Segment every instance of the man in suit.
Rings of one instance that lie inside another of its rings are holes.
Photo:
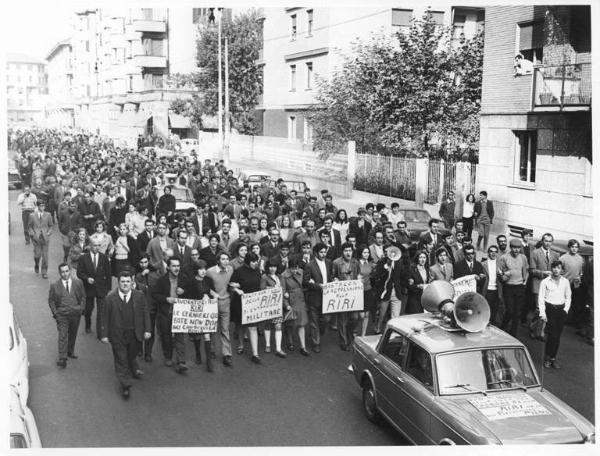
[[[79,206],[79,211],[83,219],[84,225],[87,230],[89,235],[93,234],[96,221],[103,219],[102,214],[100,207],[97,202],[94,201],[90,192],[84,192],[84,200]]]
[[[323,285],[332,281],[332,262],[326,258],[327,250],[327,246],[321,243],[317,243],[313,248],[314,257],[306,266],[304,270],[303,281],[303,286],[306,290],[306,302],[308,307],[310,331],[310,335],[313,346],[313,351],[318,354],[321,350],[320,345],[321,342],[320,337],[324,334],[327,322],[329,321],[329,315],[323,315],[322,310],[322,293]]]
[[[480,200],[476,202],[474,206],[473,216],[477,221],[477,229],[479,235],[477,241],[477,249],[479,249],[483,239],[483,244],[484,252],[487,248],[490,230],[493,223],[494,213],[493,203],[487,199],[487,191],[480,191]]]
[[[291,255],[290,259],[295,258],[298,263],[300,268],[304,270],[306,266],[314,257],[312,251],[312,245],[310,240],[305,240],[301,245],[301,249],[299,253]]]
[[[212,231],[216,233],[216,226],[211,226],[208,217],[203,214],[203,209],[199,206],[197,209],[193,207],[188,210],[188,218],[192,221],[195,231],[197,235],[201,236],[203,232],[203,228],[210,226]]]
[[[384,235],[382,231],[377,231],[374,235],[374,241],[369,247],[370,254],[372,259],[374,263],[378,263],[384,256]]]
[[[554,236],[550,233],[545,233],[542,237],[542,245],[538,248],[531,251],[529,262],[529,266],[531,277],[531,286],[532,300],[525,300],[524,308],[528,303],[532,306],[522,313],[528,315],[525,320],[532,320],[532,314],[536,312],[538,300],[539,289],[541,281],[552,274],[551,263],[559,259],[558,253],[551,250]]]
[[[175,240],[167,236],[167,226],[163,223],[159,223],[157,226],[157,235],[151,240],[149,242],[146,249],[146,253],[150,256],[150,264],[162,274],[165,274],[163,259],[164,261],[164,252],[168,249],[176,250]]]
[[[476,275],[476,291],[485,296],[485,290],[483,290],[483,286],[487,277],[485,272],[481,263],[475,259],[475,250],[473,246],[469,245],[464,248],[465,259],[458,262],[454,265],[454,279],[470,275]]]
[[[151,336],[150,322],[146,299],[143,292],[132,289],[133,280],[129,272],[124,271],[119,274],[118,281],[118,289],[107,296],[105,308],[102,316],[101,335],[101,342],[111,344],[116,374],[120,384],[122,396],[126,399],[130,397],[131,377],[139,379],[143,373],[139,368],[136,357],[140,351],[140,344]]]
[[[418,245],[419,249],[422,249],[424,244],[425,244],[429,241],[433,241],[436,251],[441,243],[441,239],[438,232],[440,220],[433,218],[428,221],[429,230],[425,231],[420,234],[419,244]]]
[[[461,260],[455,257],[456,250],[453,247],[454,238],[451,232],[442,235],[442,243],[440,247],[445,249],[447,252],[449,262],[454,265]]]
[[[160,330],[162,348],[166,366],[170,368],[173,364],[173,351],[175,351],[176,361],[176,365],[175,369],[177,373],[184,373],[188,369],[185,358],[185,339],[183,333],[172,333],[173,305],[178,297],[184,297],[188,283],[184,275],[180,274],[181,270],[181,265],[179,257],[172,257],[167,260],[167,273],[160,277],[151,291],[151,294],[157,306],[158,312],[158,322]]]
[[[268,241],[261,245],[261,254],[267,258],[271,258],[279,255],[281,246],[280,233],[276,226],[270,230],[269,237]]]
[[[177,235],[176,247],[174,251],[174,258],[179,258],[180,261],[181,273],[186,275],[190,280],[195,276],[195,272],[193,269],[191,254],[192,249],[187,244],[188,234],[186,230],[180,230]]]
[[[448,257],[446,249],[441,247],[436,250],[436,257],[437,263],[430,267],[430,273],[432,280],[445,280],[449,282],[453,281],[454,275],[453,268],[452,264],[448,261]]]
[[[41,199],[37,201],[37,209],[29,215],[28,230],[29,237],[33,243],[34,263],[34,271],[39,274],[40,260],[41,258],[41,266],[42,278],[47,279],[48,261],[48,253],[49,243],[53,225],[51,215],[45,211],[46,202]]]
[[[482,266],[486,276],[482,285],[482,293],[488,302],[491,312],[490,319],[490,323],[499,327],[502,317],[501,313],[504,306],[502,290],[502,281],[499,272],[497,259],[498,257],[498,247],[493,245],[488,248],[488,255],[487,260],[482,262]]]
[[[86,294],[85,323],[85,329],[86,333],[91,333],[91,317],[94,307],[94,299],[97,305],[96,316],[96,333],[99,340],[100,334],[101,319],[105,298],[111,288],[111,271],[110,262],[107,256],[99,252],[100,244],[99,240],[95,239],[91,241],[89,252],[82,255],[79,259],[77,269],[77,277],[83,281]]]
[[[207,269],[217,265],[217,258],[218,254],[222,251],[219,244],[220,238],[218,234],[211,234],[208,239],[209,241],[209,246],[204,248],[199,251],[199,258],[205,261],[207,265]]]
[[[397,317],[403,314],[403,300],[405,304],[408,299],[404,299],[406,294],[405,290],[408,284],[408,280],[409,270],[406,263],[402,258],[402,252],[399,258],[390,259],[390,248],[397,247],[392,244],[386,244],[384,251],[384,256],[377,264],[373,273],[373,279],[377,302],[380,301],[380,305],[379,318],[375,326],[375,333],[378,334],[382,331],[384,321],[389,307],[391,318]]]
[[[323,221],[323,226],[316,231],[319,232],[325,230],[330,232],[330,242],[332,246],[337,250],[335,251],[340,251],[341,245],[346,240],[342,240],[339,230],[333,229],[333,218],[330,216],[326,216]]]
[[[270,257],[270,261],[277,266],[277,274],[281,274],[288,269],[289,265],[290,255],[289,256],[290,250],[290,243],[284,242],[280,244],[279,252],[276,256]]]
[[[79,279],[72,277],[70,268],[67,263],[61,263],[58,268],[60,279],[51,285],[49,291],[48,302],[53,318],[56,320],[58,332],[58,357],[57,366],[65,368],[67,364],[67,356],[76,360],[77,357],[74,352],[76,338],[81,316],[85,308],[85,291],[82,283]]]
[[[151,218],[147,218],[144,223],[145,229],[142,233],[138,234],[137,240],[138,246],[138,250],[141,252],[146,252],[149,241],[154,238],[155,234],[155,226],[154,222]]]

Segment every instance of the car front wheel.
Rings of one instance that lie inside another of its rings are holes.
[[[366,416],[368,420],[376,424],[381,424],[382,418],[377,408],[376,404],[375,393],[374,389],[370,380],[367,380],[364,385],[362,394],[363,404],[363,408]]]

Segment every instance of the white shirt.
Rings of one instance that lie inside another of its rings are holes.
[[[539,289],[538,304],[540,316],[546,316],[546,302],[555,305],[565,305],[564,312],[568,313],[571,303],[571,290],[569,281],[560,275],[558,284],[550,275],[541,281]]]
[[[123,293],[119,291],[120,298],[124,301],[122,302],[128,302],[131,294],[131,292],[130,292],[127,294],[123,294]]]
[[[326,264],[324,260],[319,260],[315,258],[315,260],[320,270],[321,274],[323,278],[323,284],[325,284],[328,282],[327,277],[327,273]]]
[[[397,215],[392,212],[387,213],[388,221],[390,221],[391,222],[394,229],[397,229],[397,225],[400,221],[404,221],[404,217],[402,213],[398,211]]]
[[[497,270],[497,266],[495,258],[494,260],[488,259],[487,262],[488,269],[489,273],[488,290],[496,290],[497,288],[497,282],[496,284],[497,276],[496,272]]]
[[[63,286],[70,292],[72,288],[72,283],[71,279],[67,279],[69,280],[64,281],[66,280],[61,281],[63,282]]]

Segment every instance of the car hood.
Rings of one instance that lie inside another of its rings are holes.
[[[196,208],[196,206],[194,202],[186,201],[176,201],[176,210],[178,211],[182,210],[186,210],[193,207]]]
[[[446,397],[440,397],[441,405],[460,422],[473,429],[479,428],[480,432],[493,440],[494,436],[500,444],[556,444],[581,443],[584,438],[572,421],[562,412],[563,408],[559,402],[551,394],[538,391],[511,391],[503,393],[491,393],[487,396],[477,395]]]

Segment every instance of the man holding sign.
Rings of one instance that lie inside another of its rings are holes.
[[[362,285],[355,290],[349,292],[347,296],[343,297],[344,301],[347,305],[342,304],[340,311],[337,315],[338,319],[338,330],[340,349],[344,351],[348,351],[353,339],[356,334],[356,325],[358,318],[358,311],[363,311],[363,295],[362,282],[359,283]],[[333,281],[354,281],[360,279],[360,264],[358,260],[353,257],[353,246],[349,243],[345,243],[341,245],[342,251],[342,256],[334,260],[332,266]],[[327,300],[323,299],[324,311],[329,304]]]
[[[463,248],[465,259],[457,262],[454,269],[454,278],[456,279],[471,275],[475,275],[476,285],[476,291],[485,296],[485,290],[481,289],[487,276],[481,263],[475,259],[475,249],[472,245],[468,245]]]
[[[318,354],[321,350],[320,345],[320,337],[325,331],[326,324],[329,320],[329,315],[323,315],[322,311],[323,295],[323,286],[332,280],[332,264],[330,260],[326,259],[327,250],[327,246],[321,243],[317,243],[313,248],[314,258],[309,261],[304,270],[303,285],[307,289],[306,296],[306,300],[308,305],[310,332],[313,345],[313,351]]]

